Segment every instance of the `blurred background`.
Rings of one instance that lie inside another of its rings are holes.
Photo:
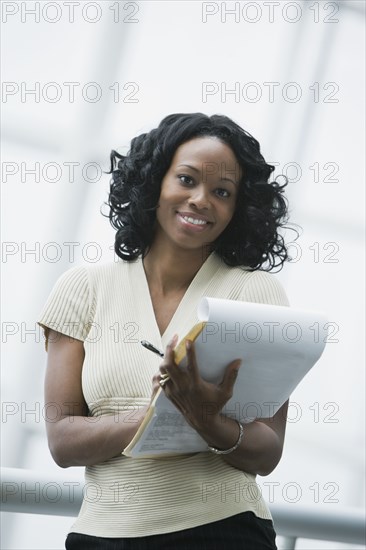
[[[109,156],[111,149],[127,152],[131,138],[156,126],[165,115],[176,112],[197,112],[227,114],[260,141],[265,159],[290,180],[287,193],[291,206],[291,220],[302,227],[299,239],[289,247],[293,258],[276,277],[283,283],[292,306],[325,311],[329,319],[329,339],[322,358],[292,396],[284,455],[275,472],[259,481],[266,502],[330,513],[342,509],[359,510],[365,507],[364,462],[364,184],[365,116],[364,27],[365,5],[363,1],[312,2],[206,2],[194,1],[2,2],[2,304],[2,467],[36,470],[82,482],[83,468],[58,469],[48,451],[44,427],[43,380],[46,362],[43,334],[36,320],[58,276],[72,266],[113,261],[114,232],[100,212],[109,189]],[[20,550],[61,549],[73,518],[2,512],[2,548]],[[351,544],[298,539],[296,549],[353,549]],[[42,488],[18,487],[30,502],[38,498]],[[295,238],[290,231],[286,236],[288,243]]]

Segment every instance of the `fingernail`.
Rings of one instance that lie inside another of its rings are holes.
[[[192,345],[192,342],[190,340],[186,340],[186,350],[190,350]]]

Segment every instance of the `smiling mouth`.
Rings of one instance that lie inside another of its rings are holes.
[[[187,222],[191,224],[201,226],[206,225],[210,222],[203,220],[180,214],[181,218]]]
[[[206,216],[197,215],[193,213],[176,211],[176,214],[180,217],[182,221],[188,224],[196,226],[197,228],[207,226],[212,224],[213,222],[206,218]]]

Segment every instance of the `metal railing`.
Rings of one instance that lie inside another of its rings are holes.
[[[82,480],[75,479],[69,480],[62,474],[45,473],[33,470],[10,468],[1,468],[1,491],[2,511],[7,512],[26,513],[63,516],[77,516],[82,502],[84,484]],[[282,547],[288,550],[295,550],[297,538],[314,539],[361,545],[365,543],[365,512],[357,508],[338,509],[328,513],[318,509],[288,504],[284,505],[274,505],[270,506],[277,534],[284,538]]]

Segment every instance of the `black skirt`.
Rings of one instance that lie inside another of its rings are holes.
[[[259,518],[253,512],[245,512],[222,520],[183,530],[162,534],[129,538],[112,538],[98,537],[76,533],[71,533],[67,536],[65,550],[277,550],[275,541],[276,535],[271,520]]]

